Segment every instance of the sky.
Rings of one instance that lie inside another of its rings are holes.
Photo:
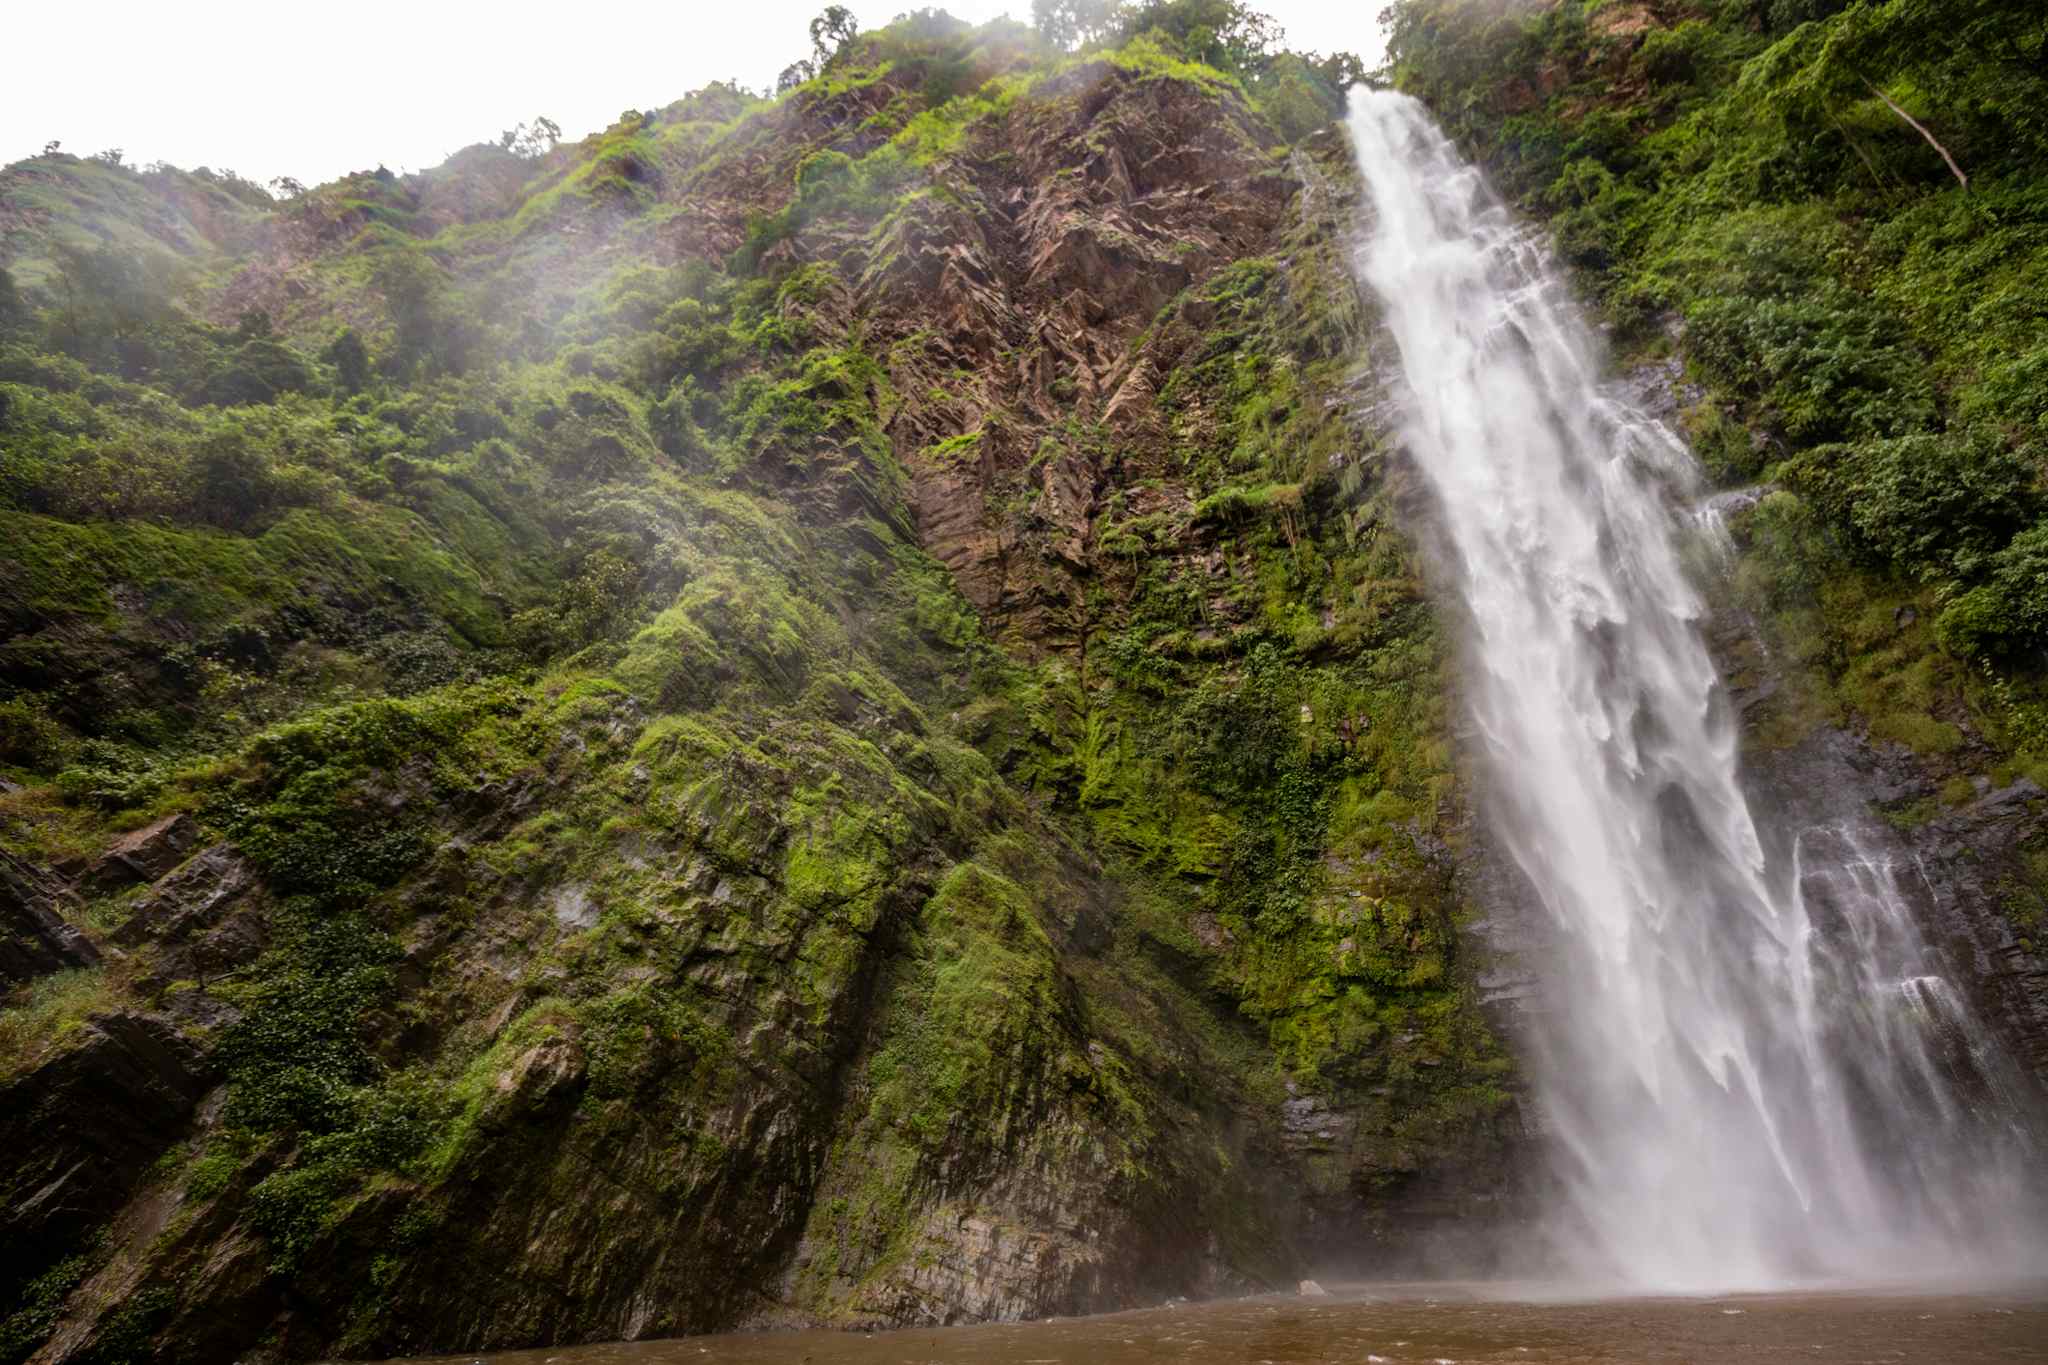
[[[104,0],[91,5],[14,4],[6,22],[7,71],[0,81],[0,165],[37,153],[52,139],[79,156],[119,147],[127,161],[232,170],[260,184],[287,175],[310,185],[382,163],[397,171],[425,169],[524,120],[546,114],[571,140],[610,125],[625,108],[657,108],[713,80],[734,79],[755,89],[770,87],[781,68],[808,52],[807,24],[828,0],[669,0],[665,3],[531,4],[518,0],[350,0],[320,4],[211,0],[187,4]],[[1285,27],[1290,47],[1355,51],[1375,65],[1380,40],[1373,19],[1381,0],[1254,0]],[[952,0],[941,7],[974,23],[1007,13],[1028,22],[1031,0]],[[932,0],[847,0],[863,27],[873,27]]]

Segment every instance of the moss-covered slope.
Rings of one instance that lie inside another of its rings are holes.
[[[9,938],[0,1077],[0,1262],[0,1354],[56,1360],[301,1356],[574,1341],[782,1321],[927,1322],[1082,1310],[1285,1279],[1313,1260],[1416,1265],[1437,1231],[1493,1216],[1519,1125],[1507,1061],[1473,1003],[1440,637],[1394,514],[1404,490],[1355,412],[1364,317],[1339,257],[1351,190],[1341,142],[1305,136],[1337,108],[1313,63],[1211,49],[1166,6],[1154,30],[1076,57],[1014,28],[916,20],[864,38],[774,103],[716,88],[551,153],[479,147],[418,178],[370,173],[263,208],[245,235],[139,231],[170,180],[48,158],[8,174],[117,180],[8,241],[0,314],[0,904]]]

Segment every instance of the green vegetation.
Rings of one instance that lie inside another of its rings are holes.
[[[1327,126],[1353,59],[1293,55],[1243,6],[1177,0],[1120,10],[1114,27],[1052,34],[918,13],[868,35],[822,14],[813,56],[773,101],[719,85],[567,145],[544,119],[416,177],[375,170],[273,201],[207,182],[299,243],[287,286],[246,266],[246,241],[128,231],[175,178],[44,157],[34,167],[87,189],[0,281],[0,833],[27,857],[79,867],[120,834],[179,813],[240,880],[190,891],[222,923],[168,928],[128,890],[84,909],[87,922],[147,925],[120,966],[49,978],[0,1007],[7,1067],[28,1071],[116,1008],[176,1026],[225,1084],[225,1103],[146,1177],[177,1211],[147,1247],[49,1244],[1,1338],[19,1356],[52,1327],[62,1297],[112,1268],[141,1288],[96,1328],[108,1360],[203,1331],[216,1272],[243,1277],[252,1301],[321,1305],[321,1349],[392,1355],[447,1324],[446,1282],[522,1286],[536,1247],[590,1292],[491,1302],[506,1341],[611,1332],[641,1275],[666,1274],[647,1333],[726,1322],[796,1255],[799,1304],[853,1320],[881,1314],[967,1211],[1018,1218],[1014,1171],[1103,1214],[1112,1238],[1199,1218],[1234,1265],[1274,1264],[1285,1232],[1247,1183],[1292,1092],[1359,1118],[1354,1149],[1313,1169],[1319,1197],[1398,1184],[1507,1104],[1505,1064],[1460,974],[1443,652],[1374,451],[1357,453],[1337,414],[1364,328],[1333,224],[1298,214],[1272,147]],[[1109,338],[1159,375],[1154,426],[1103,422],[1066,353],[999,318],[987,357],[946,356],[925,271],[950,232],[995,218],[1024,146],[1058,139],[1073,165],[1211,105],[1274,221],[1274,255],[1232,262],[1202,232],[1163,247],[1104,233],[1167,281]],[[1054,573],[1045,471],[1061,460],[1117,472],[1080,516],[1057,641],[1023,639],[919,544],[918,478],[979,477],[1033,572]],[[1057,419],[985,392],[1036,366],[1048,370]],[[645,1249],[667,1237],[689,1252],[648,1271]]]
[[[1034,26],[1043,40],[1055,47],[1086,52],[1103,51],[1125,61],[1174,59],[1219,71],[1240,84],[1274,128],[1291,143],[1319,129],[1341,114],[1345,92],[1367,74],[1357,56],[1343,51],[1325,56],[1286,49],[1274,20],[1239,0],[1033,0]]]
[[[0,1082],[34,1065],[52,1050],[62,1047],[70,1035],[82,1028],[92,1015],[108,1010],[119,998],[104,968],[96,967],[56,972],[31,983],[15,1005],[0,1014]]]

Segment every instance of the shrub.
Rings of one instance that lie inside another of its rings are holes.
[[[321,357],[335,369],[337,383],[344,393],[352,395],[362,392],[372,378],[369,357],[360,337],[353,328],[344,328],[327,347]]]
[[[1693,355],[1710,373],[1761,402],[1766,418],[1794,439],[1812,441],[1897,435],[1928,422],[1934,413],[1925,360],[1897,338],[1897,329],[1869,299],[1825,283],[1808,291],[1775,297],[1720,293],[1694,301],[1685,311]]]
[[[1954,597],[1937,620],[1937,634],[1946,648],[1964,658],[2007,658],[2048,646],[2048,522],[2027,529],[1989,560],[1989,579]]]
[[[269,337],[251,337],[225,356],[218,368],[208,375],[199,393],[204,402],[224,406],[269,403],[283,393],[305,391],[312,383],[312,373],[302,357],[292,348]]]
[[[286,490],[269,461],[240,431],[228,430],[214,434],[202,442],[191,460],[191,504],[194,515],[201,520],[228,530],[247,530],[282,501]]]
[[[1983,557],[2000,546],[2031,520],[2037,503],[2030,464],[1991,434],[1964,432],[1916,435],[1857,444],[1819,447],[1800,459],[1798,481],[1832,519],[1850,529],[1859,548],[1878,559],[1929,578],[1949,571],[1970,577]]]
[[[2012,636],[2029,644],[2048,644],[2048,523],[2039,524],[2020,534],[1991,560],[1991,586],[2001,597]]]
[[[22,697],[0,701],[0,764],[38,771],[46,770],[58,764],[72,749],[69,735],[37,704]]]

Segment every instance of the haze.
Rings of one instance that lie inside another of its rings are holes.
[[[311,185],[381,163],[397,170],[426,169],[462,147],[541,114],[555,119],[572,140],[608,125],[622,109],[658,107],[713,80],[732,79],[755,89],[771,87],[779,70],[807,51],[806,25],[827,0],[759,0],[737,5],[686,3],[611,5],[588,15],[560,5],[364,1],[347,7],[288,7],[243,0],[182,7],[118,0],[93,7],[21,6],[9,17],[10,48],[21,56],[0,86],[0,163],[32,156],[52,139],[79,156],[119,146],[130,163],[231,169],[259,183],[287,175]],[[1260,7],[1282,23],[1296,48],[1359,50],[1364,6],[1319,0],[1270,0]],[[943,8],[976,23],[1007,12],[1028,22],[1030,0],[955,0]],[[849,6],[867,28],[915,6],[903,0],[858,0]],[[48,58],[90,48],[91,80],[80,80],[78,63]]]

